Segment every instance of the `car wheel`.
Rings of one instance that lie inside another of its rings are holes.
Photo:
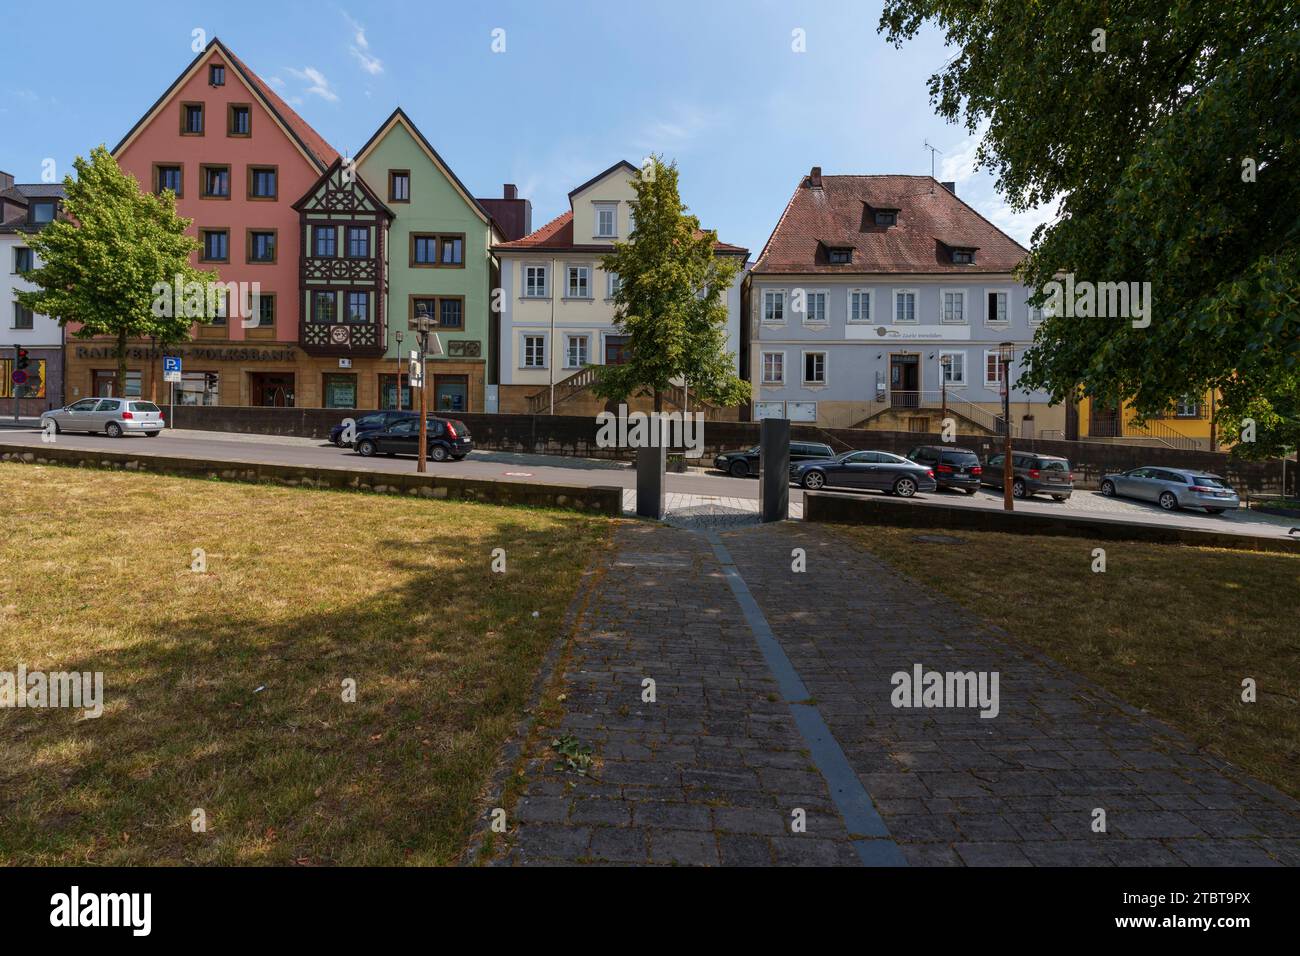
[[[1223,513],[1225,509],[1221,508],[1206,508],[1206,513],[1213,515],[1218,515]]]
[[[1067,500],[1067,496],[1053,495],[1052,497],[1054,501],[1063,502]]]
[[[1101,483],[1100,490],[1102,495],[1108,497],[1112,497],[1116,496],[1116,490],[1112,481],[1105,480]]]
[[[370,457],[374,455],[376,450],[374,443],[369,440],[363,440],[355,445],[357,453],[363,457]]]
[[[62,432],[62,430],[57,420],[58,419],[48,419],[53,423],[54,429],[54,433],[58,434]]]
[[[819,471],[811,471],[804,474],[801,484],[805,489],[812,490],[819,490],[823,488],[826,482],[824,474]]]
[[[1178,502],[1176,497],[1172,492],[1166,491],[1160,494],[1158,501],[1161,508],[1166,511],[1173,511],[1178,509]]]
[[[901,497],[909,498],[915,495],[918,487],[916,481],[912,478],[905,476],[897,479],[894,484],[892,489],[893,493]]]
[[[446,448],[441,445],[435,445],[430,449],[429,454],[430,459],[436,462],[441,462],[446,461],[449,456]]]
[[[1014,479],[1012,485],[1012,494],[1014,498],[1024,498],[1026,495],[1026,486],[1023,480],[1019,479]]]
[[[738,460],[731,463],[729,467],[729,472],[732,477],[739,478],[747,478],[749,474],[748,463],[744,460]]]
[[[107,435],[112,438],[120,438],[123,434],[123,429],[117,422],[109,422],[105,430]]]

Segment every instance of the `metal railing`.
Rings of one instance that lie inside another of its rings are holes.
[[[1121,438],[1126,437],[1150,439],[1167,447],[1185,450],[1195,450],[1201,447],[1201,443],[1196,439],[1188,436],[1159,420],[1149,420],[1140,424],[1132,420],[1122,421],[1118,415],[1111,417],[1090,417],[1088,438]]]
[[[586,366],[554,384],[554,403],[557,408],[562,402],[587,389],[596,381],[597,372],[595,366]],[[528,397],[529,414],[549,414],[551,410],[551,398],[552,386],[548,385],[535,394]]]

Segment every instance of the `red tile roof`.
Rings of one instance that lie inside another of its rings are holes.
[[[569,211],[555,218],[530,234],[520,239],[494,245],[494,251],[514,251],[527,250],[589,252],[609,252],[613,244],[574,244],[573,212]],[[748,255],[748,249],[715,240],[714,251],[720,254]]]
[[[330,166],[340,155],[312,126],[298,114],[265,82],[219,40],[213,39],[227,56],[267,102],[271,109],[323,168]]]
[[[811,188],[808,176],[802,179],[756,263],[753,273],[898,274],[1008,273],[1012,271],[1028,251],[930,176],[888,175],[821,175],[822,188]],[[951,248],[978,248],[973,264],[961,265],[951,262]],[[896,224],[888,227],[875,225],[874,209],[898,209]],[[830,264],[828,249],[853,249],[850,264]]]

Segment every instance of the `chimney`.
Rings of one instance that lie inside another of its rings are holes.
[[[822,188],[822,168],[819,166],[812,166],[809,178],[809,187],[818,189]]]
[[[11,188],[14,184],[14,175],[0,171],[0,190]]]
[[[956,194],[955,181],[943,181],[939,184],[947,190],[954,195]]]
[[[506,183],[504,186],[503,198],[507,200],[513,200],[517,199],[517,185]]]

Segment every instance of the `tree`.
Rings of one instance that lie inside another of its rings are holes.
[[[1150,282],[1150,324],[1140,328],[1121,318],[1076,318],[1066,314],[1048,315],[1025,359],[1024,386],[1047,389],[1058,402],[1083,394],[1115,406],[1127,399],[1141,418],[1163,412],[1182,395],[1221,390],[1218,423],[1235,438],[1247,417],[1258,423],[1256,441],[1237,447],[1245,456],[1271,454],[1300,439],[1300,98],[1300,39],[1294,4],[1281,0],[1007,0],[888,0],[879,27],[898,46],[928,20],[938,21],[956,55],[929,82],[938,114],[982,135],[976,163],[993,171],[1011,207],[1021,210],[1059,201],[1059,219],[1035,229],[1033,250],[1021,266],[1020,279],[1037,290],[1060,275],[1091,282]]]
[[[186,233],[192,221],[176,215],[174,194],[169,191],[157,196],[141,189],[136,179],[123,172],[103,144],[92,150],[89,160],[78,156],[74,163],[77,177],[65,177],[66,198],[62,208],[67,213],[28,239],[42,265],[26,276],[38,289],[16,294],[19,303],[30,310],[57,318],[61,325],[80,323],[76,338],[114,335],[119,392],[125,392],[127,339],[155,337],[164,345],[186,340],[193,321],[210,321],[214,312],[207,289],[219,279],[216,273],[197,270],[189,259],[199,248],[198,240]]]
[[[712,405],[736,405],[747,399],[748,390],[732,369],[731,357],[726,351],[727,293],[741,265],[732,258],[715,255],[716,232],[701,230],[697,217],[688,214],[678,192],[678,168],[654,155],[633,184],[636,195],[635,226],[627,242],[616,243],[613,252],[601,258],[602,269],[618,274],[621,283],[615,295],[615,330],[628,336],[628,360],[622,365],[597,366],[596,395],[622,401],[641,388],[653,391],[655,411],[662,411],[662,394],[678,381],[684,382],[691,394]]]

